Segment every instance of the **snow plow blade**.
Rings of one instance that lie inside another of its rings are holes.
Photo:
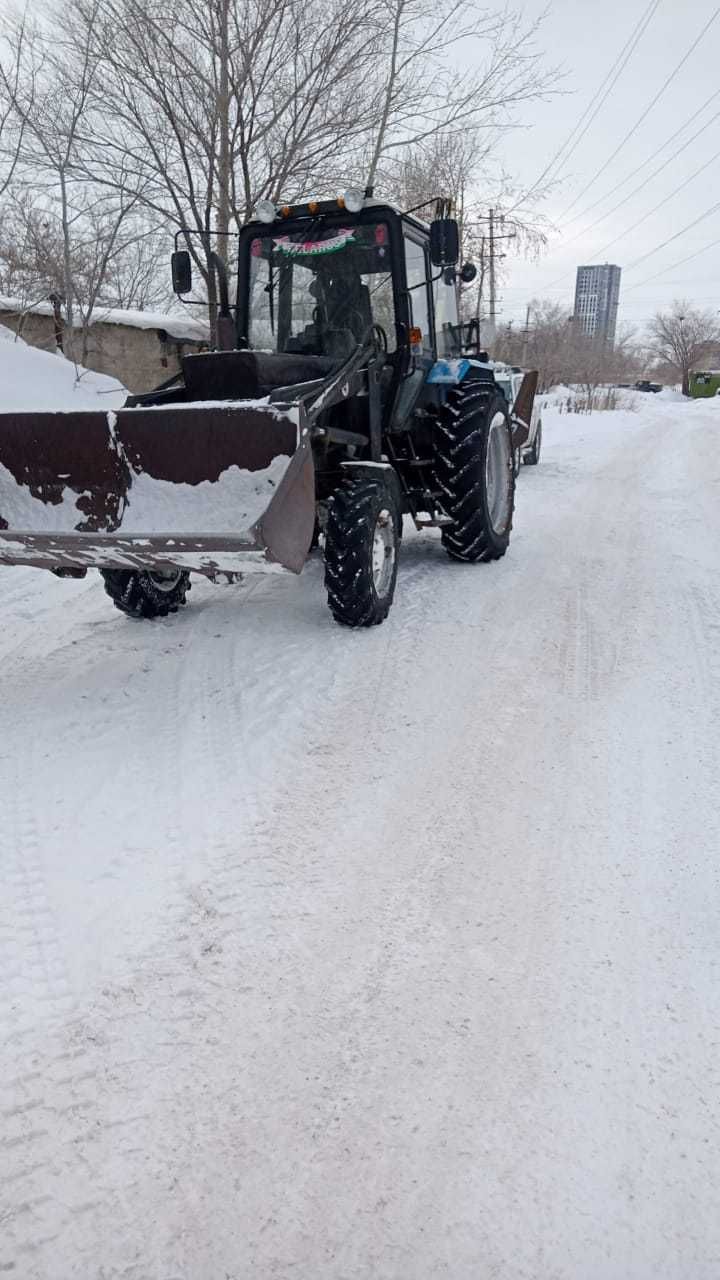
[[[534,403],[539,377],[538,371],[530,371],[525,374],[511,412],[513,449],[517,449],[526,444],[530,434],[530,427]]]
[[[283,568],[299,574],[311,545],[315,516],[315,482],[309,433],[299,427],[300,406],[228,402],[120,409],[116,412],[22,413],[0,415],[0,562],[71,571],[119,568],[187,569],[212,577],[219,573],[265,572]]]

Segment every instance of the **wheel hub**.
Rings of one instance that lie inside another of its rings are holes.
[[[182,570],[170,570],[166,572],[158,571],[151,571],[148,575],[154,587],[159,591],[169,593],[176,587],[182,575]]]
[[[505,414],[497,413],[492,420],[488,434],[486,456],[486,489],[489,519],[495,534],[505,533],[510,517],[512,500],[512,475],[513,459]]]
[[[387,593],[392,582],[395,559],[395,542],[392,515],[386,508],[378,513],[373,536],[372,557],[372,571],[374,588],[378,598],[383,598]]]

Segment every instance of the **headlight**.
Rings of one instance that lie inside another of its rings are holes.
[[[256,207],[256,216],[261,222],[269,224],[276,220],[276,209],[273,203],[268,200],[260,200]]]
[[[364,206],[364,192],[360,189],[350,189],[345,192],[343,197],[345,207],[349,212],[356,213],[360,212]]]

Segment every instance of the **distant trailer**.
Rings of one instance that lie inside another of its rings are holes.
[[[689,382],[690,394],[692,398],[705,398],[714,397],[720,390],[720,371],[695,371],[691,373]]]

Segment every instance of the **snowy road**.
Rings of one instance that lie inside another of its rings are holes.
[[[1,995],[0,1270],[24,1280],[617,1280],[716,1280],[720,1272],[720,986],[718,773],[720,768],[720,415],[714,407],[648,401],[636,413],[546,418],[544,460],[520,476],[515,535],[505,561],[475,568],[448,563],[434,535],[407,538],[395,608],[385,627],[351,634],[331,624],[316,562],[301,580],[256,580],[246,587],[194,586],[186,613],[162,623],[134,624],[112,610],[97,581],[63,583],[34,570],[0,570]]]

